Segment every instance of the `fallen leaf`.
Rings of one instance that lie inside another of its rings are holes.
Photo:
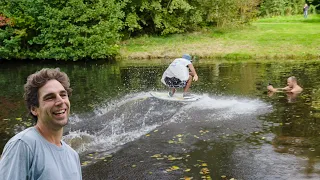
[[[150,157],[157,158],[161,157],[161,154],[155,154],[152,156]]]
[[[172,170],[176,170],[181,169],[177,166],[172,166],[171,168]]]
[[[184,180],[192,180],[194,178],[192,177],[184,177]]]

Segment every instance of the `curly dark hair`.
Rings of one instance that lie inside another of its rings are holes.
[[[42,70],[35,72],[35,73],[28,76],[26,84],[24,86],[24,99],[25,101],[30,114],[37,123],[37,116],[34,116],[31,112],[31,108],[34,107],[39,107],[38,90],[43,86],[50,80],[54,79],[60,82],[67,92],[69,97],[70,97],[72,93],[72,89],[70,87],[70,82],[69,78],[66,73],[60,71],[60,69],[58,68],[51,69],[47,68],[43,68]]]

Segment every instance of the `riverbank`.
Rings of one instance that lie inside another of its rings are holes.
[[[302,15],[298,16],[276,17],[272,18],[260,19],[254,22],[250,26],[239,29],[208,29],[200,32],[196,32],[185,34],[178,34],[165,37],[147,36],[126,40],[121,43],[120,57],[126,59],[137,59],[172,58],[181,56],[184,53],[189,53],[199,58],[230,59],[295,59],[299,60],[320,59],[320,40],[319,36],[320,32],[320,15],[311,15],[305,20]]]

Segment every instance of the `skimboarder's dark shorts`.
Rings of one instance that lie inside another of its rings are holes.
[[[165,80],[166,85],[171,88],[184,88],[186,86],[187,82],[188,81],[182,81],[179,79],[174,77],[170,78],[169,77],[165,77],[164,82]]]

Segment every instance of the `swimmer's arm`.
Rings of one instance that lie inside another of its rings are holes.
[[[289,86],[282,88],[275,88],[271,85],[270,85],[266,87],[268,88],[267,89],[272,92],[276,92],[289,91],[292,89],[288,87]]]

